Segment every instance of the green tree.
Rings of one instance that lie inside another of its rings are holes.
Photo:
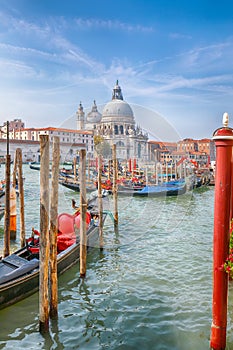
[[[94,137],[94,141],[95,151],[97,152],[98,156],[99,154],[103,156],[103,158],[107,158],[111,156],[111,148],[109,143],[103,139],[103,137],[99,135],[95,135]]]

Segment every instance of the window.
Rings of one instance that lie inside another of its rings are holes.
[[[118,126],[116,125],[114,125],[114,131],[115,135],[118,135]]]

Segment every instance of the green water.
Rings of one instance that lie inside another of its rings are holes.
[[[110,216],[107,220],[104,231],[105,245],[103,252],[94,247],[88,254],[87,275],[84,280],[79,278],[79,265],[75,266],[59,278],[59,317],[57,322],[52,322],[49,334],[45,337],[38,332],[38,293],[10,307],[0,311],[0,349],[63,349],[160,350],[202,350],[209,349],[210,330],[212,319],[212,247],[214,188],[208,187],[174,198],[119,198],[119,232],[115,234]],[[25,205],[27,232],[29,236],[31,227],[38,228],[39,218],[39,173],[24,165],[25,183]],[[227,344],[228,350],[233,348],[233,293],[231,285],[229,291],[229,300]],[[71,199],[79,196],[71,191],[60,187],[60,210],[72,212]],[[112,210],[112,201],[110,197],[108,209]],[[3,221],[0,225],[3,229]]]

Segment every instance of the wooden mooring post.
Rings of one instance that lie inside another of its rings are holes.
[[[102,157],[100,154],[98,157],[98,205],[99,223],[99,230],[100,248],[104,247],[103,246],[103,207],[102,188]]]
[[[112,146],[113,170],[113,183],[112,190],[113,194],[114,212],[114,225],[117,226],[118,224],[118,201],[117,186],[118,168],[116,154],[116,146],[114,143]]]
[[[91,160],[90,159],[90,155],[89,153],[88,160],[88,182],[90,182],[90,166]]]
[[[5,167],[5,179],[6,183],[5,190],[5,203],[4,222],[4,257],[8,256],[10,253],[10,169],[11,157],[9,153],[9,121],[7,121],[7,149]]]
[[[17,214],[16,199],[17,201],[16,194],[16,189],[11,184],[10,187],[10,239],[12,240],[16,240],[17,222]]]
[[[24,187],[23,178],[22,155],[22,151],[19,147],[16,151],[17,151],[17,160],[18,180],[19,199],[20,217],[20,243],[21,247],[25,246],[26,241],[25,234],[25,222],[24,203]]]
[[[59,171],[60,149],[60,140],[58,136],[53,136],[53,148],[52,171],[51,188],[50,199],[51,197],[50,204],[50,239],[51,243],[50,254],[50,315],[51,319],[56,319],[58,315],[58,292],[57,269],[57,242],[58,222],[57,217],[58,219],[58,189]]]
[[[12,182],[10,186],[10,238],[11,240],[15,240],[16,239],[17,225],[17,206],[16,197],[17,197],[16,193],[16,189],[18,178],[18,148],[17,148],[14,155],[14,159],[12,177]]]
[[[5,204],[4,223],[4,257],[8,256],[10,253],[10,169],[11,157],[8,153],[6,156],[5,173],[5,179],[6,183],[5,190]]]
[[[40,164],[41,162],[40,171],[40,267],[39,290],[39,330],[42,334],[48,332],[49,328],[49,292],[48,287],[49,265],[50,246],[49,241],[49,135],[40,135],[40,149],[41,157]]]
[[[80,277],[85,277],[86,273],[86,265],[87,249],[87,245],[86,224],[86,214],[87,210],[86,191],[86,151],[87,150],[83,149],[80,152],[80,219],[81,217],[80,226]]]
[[[212,320],[210,345],[211,349],[218,350],[224,350],[226,346],[227,312],[228,284],[228,274],[224,271],[223,266],[229,253],[229,235],[231,216],[231,207],[233,188],[232,160],[233,152],[233,129],[228,127],[228,117],[227,113],[224,113],[223,118],[223,126],[215,131],[213,137],[216,147],[216,166],[215,189],[214,214],[214,229],[213,252],[213,283]]]
[[[16,204],[16,188],[18,185],[19,201],[19,205],[20,227],[20,245],[21,247],[25,246],[26,241],[25,234],[25,224],[24,201],[24,190],[23,175],[22,156],[22,152],[21,148],[17,148],[15,152],[14,159],[14,163],[12,177],[12,186],[10,192],[10,239],[16,239],[16,218],[17,214],[16,209],[17,211]]]
[[[74,179],[75,184],[77,180],[77,158],[75,154],[75,157],[73,159],[73,165]]]

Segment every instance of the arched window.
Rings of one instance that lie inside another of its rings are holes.
[[[116,146],[120,147],[124,147],[124,143],[122,141],[118,141],[116,144]]]
[[[114,131],[115,135],[118,135],[118,125],[114,125]]]
[[[138,147],[138,158],[141,158],[141,145],[139,142]]]
[[[123,125],[120,125],[119,130],[120,128],[120,134],[124,134],[124,129]]]

